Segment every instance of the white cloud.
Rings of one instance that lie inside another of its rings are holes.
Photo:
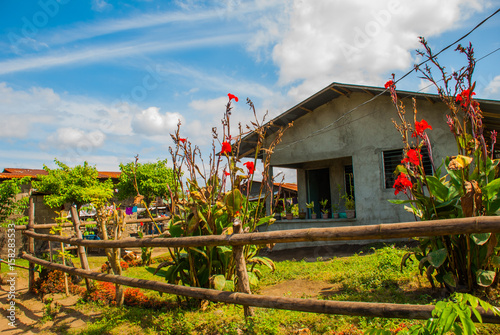
[[[382,85],[385,79],[380,76],[390,71],[410,69],[413,61],[411,52],[418,47],[418,36],[430,37],[455,28],[468,17],[483,8],[484,1],[442,1],[424,0],[419,2],[374,0],[335,1],[325,0],[309,1],[295,0],[290,15],[290,22],[287,29],[282,29],[282,39],[273,49],[273,60],[280,67],[279,80],[281,85],[295,84],[288,94],[297,98],[303,98],[332,82],[340,82]]]
[[[92,0],[92,4],[91,6],[92,10],[96,11],[101,12],[112,9],[113,7],[112,5],[108,3],[104,0]]]
[[[486,97],[494,99],[499,99],[500,95],[500,75],[498,75],[489,82],[487,86],[484,90]]]
[[[166,112],[165,114],[160,114],[159,108],[155,107],[149,107],[134,116],[132,125],[133,129],[136,133],[148,136],[163,135],[168,135],[176,130],[179,120],[184,123],[184,117],[179,113]]]
[[[89,151],[95,148],[101,147],[104,143],[106,137],[105,134],[98,130],[87,132],[80,129],[69,127],[65,127],[63,128],[59,128],[55,133],[50,135],[47,139],[45,146],[50,146],[62,149],[68,148],[79,148],[89,150]]]

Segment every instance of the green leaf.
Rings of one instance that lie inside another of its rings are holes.
[[[248,273],[249,281],[250,285],[258,285],[259,281],[259,280],[256,274],[252,272],[246,272]]]
[[[447,252],[446,248],[443,248],[429,253],[428,256],[429,263],[434,267],[437,268],[441,266],[445,261],[447,257]]]
[[[456,287],[456,284],[455,279],[452,273],[451,272],[447,272],[443,277],[443,279],[446,283],[452,287]]]
[[[500,178],[497,178],[488,183],[482,190],[486,195],[488,199],[492,199],[498,195],[500,188]]]
[[[171,235],[171,237],[178,237],[182,236],[183,232],[183,230],[180,224],[172,225],[174,224],[170,225],[169,231]]]
[[[404,204],[414,202],[416,202],[416,200],[404,200],[396,199],[387,200],[390,202],[390,203],[397,204]]]
[[[225,275],[218,275],[214,277],[214,289],[219,291],[223,290],[226,284],[226,280],[224,276]]]
[[[426,176],[426,181],[431,193],[437,198],[441,201],[447,201],[448,199],[449,190],[447,186],[443,185],[439,179],[437,177],[433,176]]]
[[[478,270],[476,273],[477,280],[477,284],[481,286],[486,287],[490,286],[493,282],[495,278],[496,273],[494,271],[482,270]]]
[[[491,264],[496,267],[500,267],[500,256],[492,256],[490,260],[491,260]]]
[[[472,239],[476,245],[483,245],[488,242],[489,239],[491,235],[491,233],[474,233],[470,235]]]

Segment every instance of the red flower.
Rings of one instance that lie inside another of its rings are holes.
[[[418,136],[423,137],[424,133],[425,130],[428,129],[432,130],[432,126],[429,125],[426,120],[422,119],[422,121],[418,122],[417,120],[415,123],[415,131],[412,135],[412,137],[416,137]]]
[[[413,187],[412,183],[408,178],[406,174],[402,173],[400,173],[394,184],[393,188],[395,188],[395,195],[396,195],[401,191],[403,191],[406,195],[408,187],[410,189]]]
[[[242,165],[246,166],[249,174],[253,174],[255,170],[255,167],[254,162],[247,162]]]
[[[186,142],[186,138],[179,138],[179,142],[184,143]]]
[[[144,225],[143,222],[140,222],[140,226],[143,226]]]
[[[395,85],[393,84],[395,84],[393,80],[390,80],[386,82],[384,86],[386,90],[387,89],[391,87]]]
[[[227,142],[223,142],[222,145],[221,154],[227,154],[231,153],[232,149],[231,146],[231,144]]]
[[[238,100],[238,97],[230,93],[228,93],[229,100],[230,102],[233,98],[235,101],[236,102],[238,102],[239,98]]]
[[[401,162],[402,163],[411,163],[415,165],[419,165],[420,163],[420,151],[417,149],[409,149],[406,156]]]
[[[466,108],[471,102],[471,99],[473,95],[477,95],[476,94],[475,92],[472,92],[468,89],[466,89],[456,96],[456,103],[460,103],[462,107]],[[473,105],[477,105],[477,102],[473,102]]]
[[[224,170],[224,175],[226,176],[230,176],[230,173]]]

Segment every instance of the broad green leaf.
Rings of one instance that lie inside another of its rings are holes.
[[[428,176],[427,178],[426,176],[426,181],[429,187],[431,193],[441,201],[446,201],[448,200],[449,188],[442,184],[438,178],[434,176]]]
[[[412,202],[416,202],[416,200],[404,200],[396,199],[387,200],[390,202],[390,203],[397,204],[403,204]]]
[[[472,239],[476,245],[483,245],[488,242],[489,239],[491,235],[491,233],[475,233],[470,235]]]
[[[256,225],[257,226],[259,226],[268,223],[269,225],[273,223],[274,223],[275,219],[274,220],[274,215],[270,216],[266,216],[259,219]]]
[[[214,289],[219,291],[223,290],[226,284],[226,280],[224,276],[225,275],[218,275],[214,277]]]
[[[482,189],[483,193],[486,193],[488,199],[492,199],[498,195],[500,188],[500,178],[496,178],[498,179],[495,179],[490,182]]]
[[[182,236],[183,230],[180,224],[172,225],[174,224],[170,225],[169,231],[171,235],[171,237],[178,237]]]
[[[496,256],[496,255],[491,257],[491,264],[496,267],[500,267],[500,256]]]
[[[452,273],[448,272],[443,276],[443,280],[449,285],[453,287],[456,287],[456,283]]]
[[[441,266],[445,261],[447,257],[447,252],[445,248],[443,248],[432,252],[428,254],[428,258],[429,262],[433,267],[437,268]]]
[[[258,285],[259,281],[259,280],[256,274],[252,272],[246,272],[248,273],[249,281],[250,285]]]
[[[227,207],[230,213],[233,214],[239,211],[242,207],[244,197],[243,196],[239,189],[234,189],[233,191],[227,192],[224,199],[225,199],[225,204]]]
[[[481,286],[486,287],[490,286],[493,282],[495,278],[496,273],[494,271],[482,270],[478,270],[476,273],[477,280],[477,284]]]

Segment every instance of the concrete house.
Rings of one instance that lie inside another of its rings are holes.
[[[271,121],[274,125],[283,126],[293,121],[294,125],[285,132],[281,142],[276,148],[271,158],[271,166],[295,169],[297,174],[299,208],[305,210],[306,203],[314,201],[319,212],[318,200],[327,199],[330,205],[340,203],[341,211],[344,203],[338,198],[345,193],[352,194],[355,199],[355,219],[295,220],[275,226],[269,226],[269,230],[314,227],[324,227],[403,222],[415,219],[400,206],[389,203],[388,199],[403,198],[405,194],[396,196],[392,187],[394,183],[393,170],[401,162],[403,143],[400,135],[390,120],[398,118],[389,93],[382,88],[333,83],[286,111]],[[455,139],[446,122],[447,109],[437,95],[413,92],[398,91],[398,95],[407,108],[408,117],[412,118],[412,97],[416,98],[418,111],[417,120],[425,119],[434,129],[427,132],[430,138],[433,150],[432,154],[435,164],[439,166],[445,156],[457,154]],[[484,115],[485,135],[489,138],[489,130],[500,130],[500,101],[478,99]],[[251,149],[254,148],[255,134],[251,133],[245,137],[240,150],[252,156]],[[432,171],[428,155],[424,154],[424,165]]]

